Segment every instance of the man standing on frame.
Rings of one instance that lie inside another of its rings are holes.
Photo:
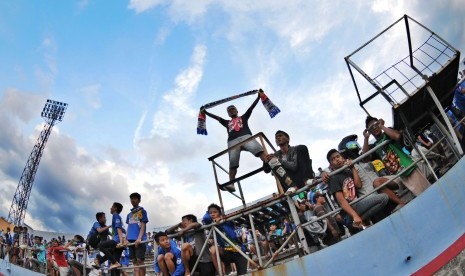
[[[227,120],[211,113],[202,108],[201,109],[205,114],[219,122],[227,129],[228,135],[228,149],[251,137],[252,133],[248,125],[248,121],[253,110],[257,104],[263,91],[260,89],[257,97],[252,104],[242,116],[239,116],[237,108],[233,105],[228,106],[226,110],[231,120]],[[291,193],[296,190],[291,179],[286,173],[286,172],[282,167],[277,158],[268,159],[261,145],[255,140],[253,140],[248,142],[240,147],[232,149],[229,153],[229,178],[232,182],[236,177],[238,166],[239,168],[240,152],[243,150],[249,151],[264,162],[267,163],[278,177],[282,185],[288,187],[287,193]],[[236,191],[233,183],[225,187],[228,191],[232,192]],[[265,168],[267,167],[266,163]]]

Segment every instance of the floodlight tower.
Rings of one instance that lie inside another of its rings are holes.
[[[43,151],[52,129],[55,124],[62,121],[68,105],[67,103],[59,102],[48,99],[41,114],[46,123],[29,157],[20,179],[9,211],[8,220],[11,223],[15,225],[22,225],[24,220],[27,207],[33,183]]]

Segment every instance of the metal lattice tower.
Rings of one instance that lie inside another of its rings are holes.
[[[8,220],[11,223],[15,225],[22,225],[24,220],[29,198],[36,173],[47,141],[51,133],[51,131],[54,125],[62,121],[68,105],[67,103],[59,102],[48,99],[41,114],[46,123],[29,157],[20,179],[9,211]]]

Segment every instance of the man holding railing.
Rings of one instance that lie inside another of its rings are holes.
[[[332,149],[327,153],[327,160],[335,171],[345,166],[349,167],[333,175],[329,179],[329,190],[333,195],[342,209],[341,216],[343,217],[344,223],[347,227],[361,229],[367,226],[371,217],[376,214],[384,208],[388,202],[388,196],[385,194],[372,194],[351,205],[350,203],[357,200],[357,190],[362,187],[361,181],[357,171],[352,161],[343,158],[339,151]]]
[[[210,252],[207,247],[204,251],[202,255],[200,255],[202,247],[206,240],[205,234],[203,230],[195,231],[201,227],[201,224],[197,221],[197,217],[192,214],[188,214],[181,217],[181,222],[173,226],[166,230],[167,235],[177,233],[183,238],[183,243],[181,247],[181,254],[185,272],[185,276],[189,276],[197,260],[200,259],[196,269],[200,276],[208,276],[214,274],[215,270]]]
[[[268,154],[266,157],[267,161],[277,158],[279,162],[286,171],[292,181],[298,188],[302,188],[308,181],[314,178],[314,173],[312,169],[311,159],[310,158],[307,147],[303,145],[294,146],[290,146],[289,143],[290,139],[289,134],[281,130],[278,130],[275,135],[275,140],[277,145],[279,146],[279,150],[274,154]],[[289,187],[283,187],[287,191]]]
[[[376,150],[378,156],[383,161],[386,168],[391,175],[394,175],[402,172],[402,176],[399,177],[403,183],[416,197],[428,188],[430,184],[423,174],[414,166],[405,171],[406,168],[414,162],[402,149],[400,142],[402,141],[402,134],[397,130],[391,128],[387,128],[384,124],[384,120],[368,116],[366,120],[366,129],[363,134],[364,136],[364,142],[362,150],[363,153],[387,140],[391,140],[392,142]],[[369,138],[372,134],[376,140],[374,144],[369,145]]]
[[[37,272],[44,273],[45,271],[46,262],[45,257],[46,251],[45,246],[42,242],[42,238],[38,236],[34,236],[34,245],[32,249],[34,257],[36,257],[30,259],[32,269]]]
[[[146,244],[145,241],[147,240],[146,229],[146,225],[148,222],[148,218],[147,213],[145,209],[139,205],[141,201],[141,195],[138,193],[132,193],[130,196],[130,200],[133,207],[130,212],[127,216],[126,222],[127,226],[127,239],[126,241],[134,244],[129,246],[129,252],[130,258],[133,262],[134,266],[143,266],[144,264],[146,248]],[[134,276],[145,276],[146,271],[146,267],[139,267],[134,269]]]

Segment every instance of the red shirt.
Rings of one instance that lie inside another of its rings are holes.
[[[65,248],[58,246],[56,247],[52,247],[48,248],[48,254],[47,252],[48,258],[48,259],[52,260],[54,259],[55,261],[59,267],[67,267],[68,265],[65,257],[64,250],[66,250]]]

